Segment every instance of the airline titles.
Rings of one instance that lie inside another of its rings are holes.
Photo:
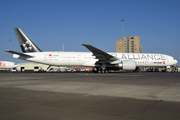
[[[117,56],[119,57],[117,58],[128,60],[128,59],[133,60],[166,60],[164,55],[158,54],[121,54]]]

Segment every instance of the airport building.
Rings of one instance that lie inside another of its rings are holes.
[[[51,66],[43,64],[31,62],[27,62],[29,63],[17,63],[18,67],[14,70],[16,70],[20,72],[47,72],[45,71],[50,72],[58,72],[62,71],[60,72],[69,71],[73,71],[74,69],[78,71],[91,71],[92,69],[92,67],[77,67],[73,69],[71,66],[61,67],[55,66]]]
[[[18,67],[15,69],[19,72],[34,72],[32,71],[36,72],[51,71],[61,71],[66,69],[69,67],[62,67],[52,66],[48,67],[50,66],[48,65],[37,63],[32,62],[28,62],[26,63],[17,63]]]
[[[131,36],[127,37],[122,37],[122,39],[116,41],[116,52],[119,53],[142,53],[143,51],[143,47],[140,43],[140,37],[138,36]]]
[[[17,66],[17,70],[22,72],[27,71],[34,71],[39,70],[46,71],[49,66],[50,65],[46,65],[32,62],[27,62],[29,63],[17,63],[18,67]]]

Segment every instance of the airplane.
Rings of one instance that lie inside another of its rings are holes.
[[[94,71],[100,73],[106,73],[110,70],[120,69],[125,70],[134,70],[140,67],[165,67],[173,65],[177,63],[178,61],[174,58],[171,56],[163,54],[159,54],[151,53],[153,54],[143,53],[113,53],[105,52],[91,45],[85,44],[81,44],[81,45],[86,47],[90,52],[50,52],[52,51],[46,52],[42,51],[20,28],[14,28],[16,35],[23,53],[21,53],[9,50],[4,50],[7,52],[12,53],[14,58],[22,59],[25,60],[29,61],[43,64],[50,65],[49,67],[54,66],[58,66],[58,67],[62,66],[83,67],[95,67]]]
[[[15,63],[7,61],[0,61],[0,69],[9,69],[18,67],[19,66],[15,64]]]

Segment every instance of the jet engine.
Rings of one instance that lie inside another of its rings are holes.
[[[121,69],[124,70],[135,70],[136,68],[136,62],[132,60],[126,60],[122,61],[119,65],[119,67],[123,68]]]

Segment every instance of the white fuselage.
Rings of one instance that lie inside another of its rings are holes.
[[[18,55],[14,55],[15,58],[23,59],[29,61],[45,64],[55,66],[86,66],[93,67],[97,66],[94,64],[99,60],[90,52],[33,52],[29,53],[25,53],[25,54],[33,56],[34,57],[29,58],[25,58],[21,57]],[[176,60],[172,57],[168,55],[162,54],[155,54],[137,53],[107,53],[119,59],[119,61],[130,60],[132,60],[136,62],[136,66],[139,67],[161,67],[173,65],[177,63],[177,60]]]

